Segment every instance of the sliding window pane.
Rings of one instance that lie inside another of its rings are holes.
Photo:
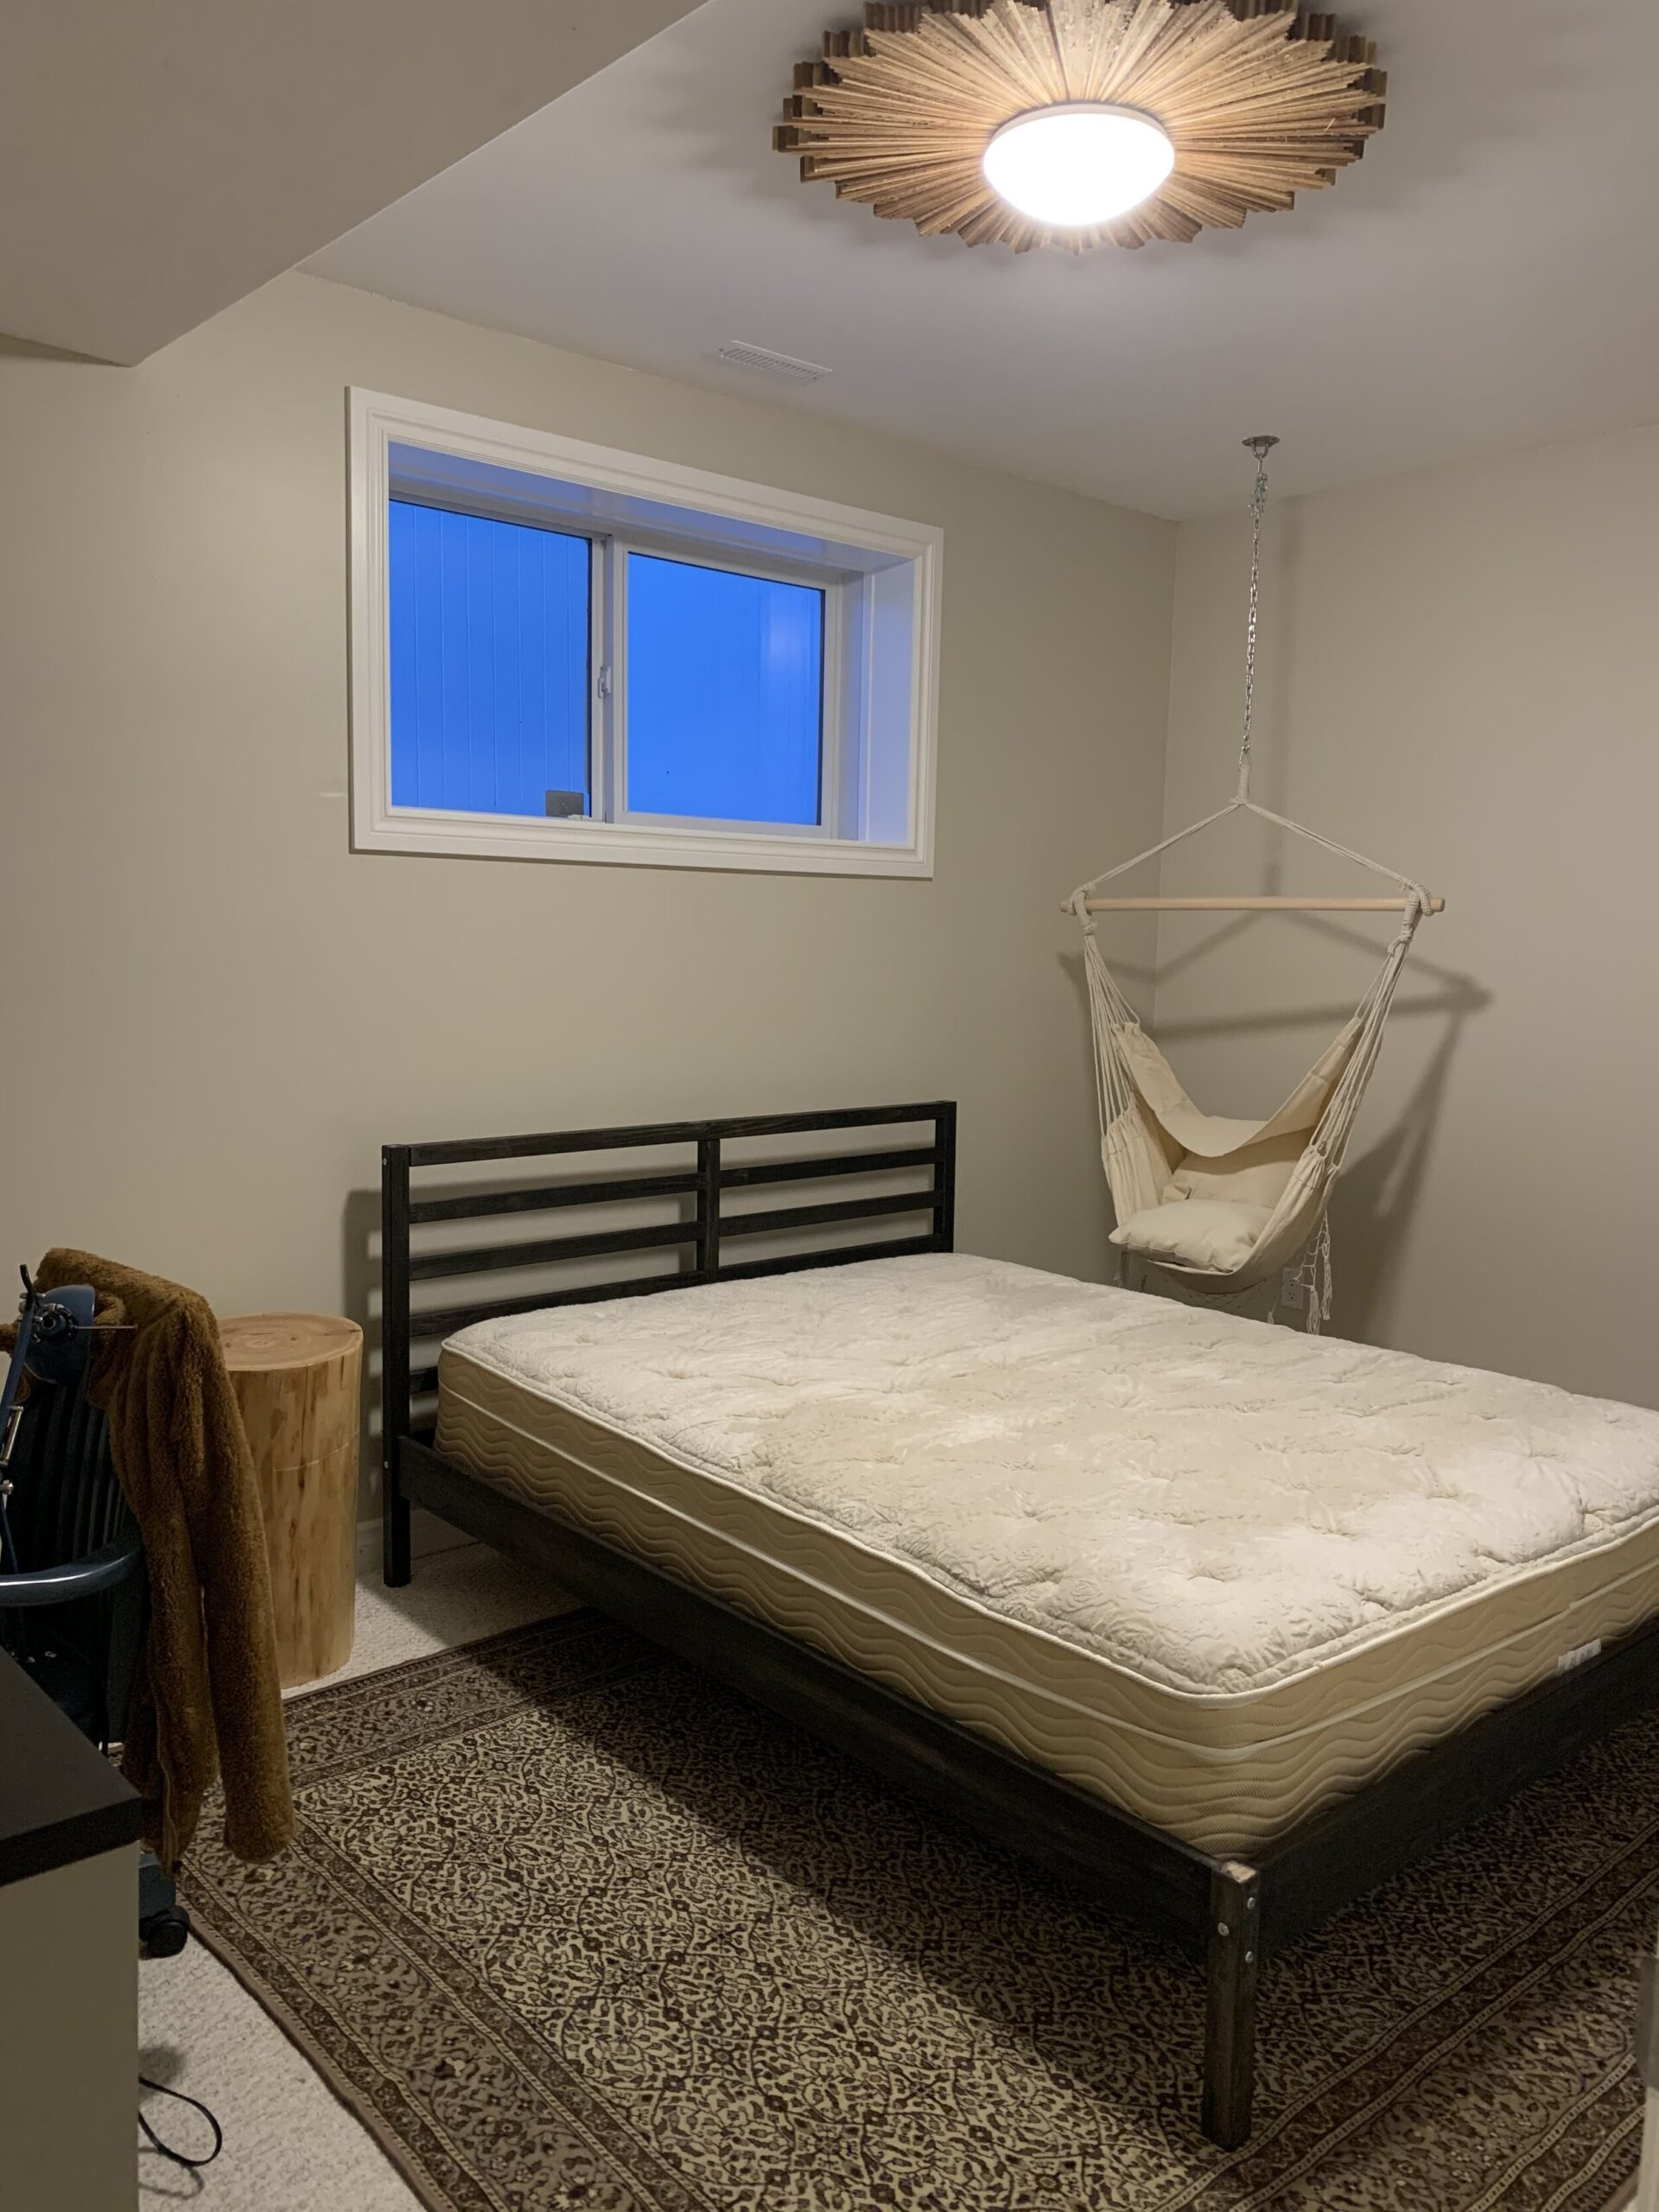
[[[817,824],[821,819],[824,594],[822,590],[643,554],[627,555],[627,806],[635,813],[751,823]]]
[[[590,811],[588,754],[590,549],[587,538],[392,499],[389,517],[391,791],[393,805],[513,815],[583,814]]]

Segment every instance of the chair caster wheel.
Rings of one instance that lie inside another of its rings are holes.
[[[179,1955],[188,1942],[191,1931],[188,1912],[183,1906],[171,1905],[145,1917],[138,1924],[141,1954],[148,1958],[170,1958]]]

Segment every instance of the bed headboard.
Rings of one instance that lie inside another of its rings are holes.
[[[957,1109],[952,1101],[386,1146],[382,1154],[382,1458],[391,1471],[399,1436],[417,1433],[419,1405],[436,1389],[436,1344],[471,1321],[503,1314],[953,1247]],[[585,1208],[575,1232],[473,1244],[453,1224],[503,1218],[515,1223]],[[547,1164],[617,1152],[653,1156],[633,1173],[595,1173],[591,1157],[567,1176]],[[845,1190],[850,1179],[860,1194],[776,1205],[770,1194],[802,1195],[801,1185]],[[486,1278],[490,1294],[451,1303],[463,1278]],[[639,1273],[640,1256],[669,1258],[671,1267]],[[899,1231],[872,1239],[871,1226],[887,1224]]]

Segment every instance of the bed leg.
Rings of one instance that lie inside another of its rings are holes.
[[[411,1580],[410,1507],[394,1468],[389,1463],[385,1471],[383,1535],[383,1584],[390,1588],[407,1586]]]
[[[1260,1952],[1260,1878],[1256,1869],[1229,1861],[1217,1866],[1211,1876],[1207,1955],[1207,2005],[1201,2126],[1205,2136],[1227,2150],[1242,2146],[1250,2133],[1255,2063],[1255,2004]]]

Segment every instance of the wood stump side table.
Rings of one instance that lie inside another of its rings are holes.
[[[257,1472],[268,1547],[281,1683],[285,1689],[334,1672],[349,1658],[353,1638],[361,1328],[348,1319],[316,1313],[273,1313],[219,1319],[225,1357]]]

